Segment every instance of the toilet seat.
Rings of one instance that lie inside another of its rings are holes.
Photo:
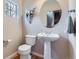
[[[19,45],[19,50],[24,51],[26,51],[32,48],[30,47],[32,46],[24,44],[20,46]]]
[[[24,44],[20,46],[19,47],[18,49],[19,53],[24,54],[29,54],[31,51],[31,46],[29,45]]]

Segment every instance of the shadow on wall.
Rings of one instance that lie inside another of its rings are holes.
[[[69,47],[68,40],[64,38],[60,38],[60,39],[52,43],[52,47],[56,54],[58,58],[59,59],[69,59],[69,49],[68,45]],[[53,51],[51,52],[53,53]],[[53,55],[54,54],[52,54],[52,55]]]

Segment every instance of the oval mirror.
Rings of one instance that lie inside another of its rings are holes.
[[[40,11],[39,15],[41,20],[42,24],[48,28],[51,28],[56,25],[59,21],[61,17],[61,7],[60,7],[58,2],[55,0],[48,0],[45,2],[44,3],[41,8]]]

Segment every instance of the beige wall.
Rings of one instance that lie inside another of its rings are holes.
[[[4,47],[3,48],[3,52],[4,56],[3,54],[4,59],[8,56],[17,51],[18,46],[22,43],[23,39],[22,38],[22,21],[21,23],[22,19],[21,20],[22,12],[22,0],[16,0],[17,3],[18,1],[18,12],[19,10],[18,14],[18,18],[13,18],[6,15],[4,11],[4,15],[3,18],[4,16],[3,24],[4,30],[3,28],[4,33],[3,31],[4,35],[3,37],[4,39],[2,40],[6,40],[10,39],[12,41],[10,42]]]
[[[63,11],[68,11],[69,7],[69,0],[57,0]]]
[[[69,10],[76,9],[76,0],[69,0]]]

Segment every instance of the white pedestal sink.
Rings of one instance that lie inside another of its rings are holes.
[[[51,41],[59,40],[58,39],[60,36],[57,34],[52,33],[52,34],[40,33],[37,35],[38,39],[43,39],[45,41],[44,44],[44,59],[52,59],[51,54]]]

